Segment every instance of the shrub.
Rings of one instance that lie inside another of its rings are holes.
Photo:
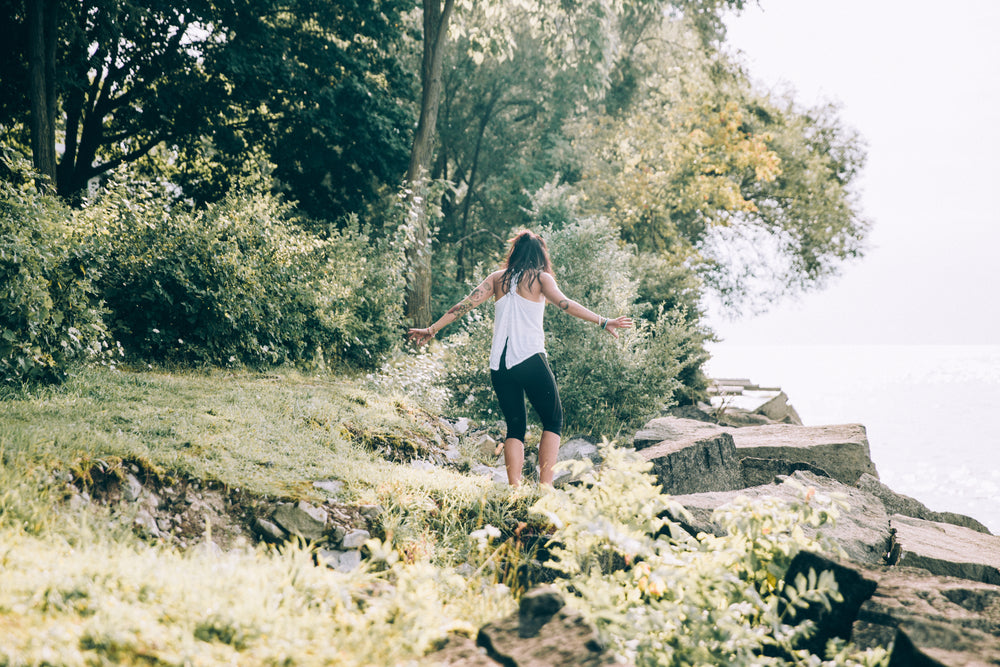
[[[835,519],[843,503],[788,481],[800,490],[800,499],[790,505],[773,498],[743,499],[716,511],[714,518],[727,532],[721,537],[703,534],[693,538],[665,515],[682,516],[685,508],[661,492],[655,478],[648,474],[651,465],[632,451],[605,445],[602,452],[606,463],[597,471],[587,461],[570,464],[579,483],[543,495],[534,508],[548,517],[555,529],[551,540],[553,560],[548,565],[567,574],[554,583],[596,624],[603,639],[629,665],[818,665],[822,662],[804,650],[795,648],[799,639],[812,633],[812,621],[792,625],[799,606],[841,599],[835,579],[828,571],[788,582],[782,580],[793,557],[800,550],[834,551],[837,546],[817,531],[810,538],[803,530],[804,525],[820,529]],[[884,665],[885,651],[863,652],[833,641],[828,665]],[[784,591],[793,604],[778,601]]]
[[[73,362],[89,359],[106,359],[109,345],[100,305],[92,281],[92,274],[66,224],[70,216],[68,209],[53,196],[39,193],[28,177],[18,186],[13,179],[0,181],[0,375],[4,385],[18,385],[27,382],[63,380]],[[8,152],[4,157],[5,169],[25,175],[29,168],[23,157]]]
[[[78,223],[92,236],[91,252],[104,271],[99,285],[111,312],[108,323],[129,352],[145,359],[166,362],[261,365],[329,360],[364,367],[373,366],[395,346],[400,334],[402,254],[391,240],[372,245],[355,220],[321,238],[296,224],[293,207],[261,189],[235,191],[224,200],[200,210],[168,205],[163,192],[118,186],[80,214]]]

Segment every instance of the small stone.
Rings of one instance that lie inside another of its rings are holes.
[[[428,461],[420,460],[413,460],[410,464],[411,467],[417,470],[427,471],[436,469],[436,466],[434,464]]]
[[[140,529],[140,532],[144,532],[150,536],[159,538],[161,534],[156,522],[150,513],[145,510],[141,510],[136,514],[133,524]]]
[[[469,430],[470,424],[468,418],[462,417],[454,424],[453,429],[456,433],[460,435],[465,434]]]
[[[330,479],[313,482],[313,486],[325,492],[328,496],[337,497],[343,489],[344,484],[340,480]]]
[[[361,565],[362,560],[360,551],[347,551],[340,554],[338,566],[334,568],[341,572],[348,573],[357,570]]]
[[[476,443],[476,449],[483,458],[491,458],[496,456],[497,441],[488,434],[483,434]]]
[[[385,510],[379,505],[373,504],[371,505],[359,505],[358,510],[362,517],[366,519],[367,522],[372,523],[378,521]]]
[[[141,483],[133,473],[127,473],[123,490],[123,497],[125,501],[130,502],[136,501],[142,493],[143,487]]]
[[[257,518],[253,524],[257,532],[265,541],[273,543],[279,543],[284,541],[288,534],[277,525],[265,519]]]
[[[459,459],[461,455],[461,453],[457,447],[458,446],[452,446],[445,450],[444,455],[447,460],[451,461],[455,461]]]
[[[360,549],[371,536],[369,532],[365,530],[355,529],[346,534],[341,541],[341,548],[347,550],[355,550]]]
[[[319,541],[324,537],[326,515],[325,511],[315,507],[301,501],[298,505],[282,504],[275,509],[271,518],[282,528],[289,533],[310,541]]]
[[[156,519],[156,523],[161,533],[170,531],[171,525],[171,520],[167,517],[163,517]]]

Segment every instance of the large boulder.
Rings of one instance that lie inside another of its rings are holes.
[[[763,425],[726,430],[731,433],[740,458],[747,457],[765,458],[807,463],[825,471],[834,478],[845,484],[854,485],[863,473],[877,477],[877,472],[871,458],[865,427],[860,424],[853,424],[818,426],[799,426],[784,424]]]
[[[715,425],[693,420],[665,417],[651,421],[643,431],[636,434],[635,443],[640,455],[652,463],[652,471],[666,494],[687,494],[711,491],[724,491],[738,489],[744,486],[740,473],[739,464],[732,436]]]
[[[661,479],[665,490],[682,488],[691,489],[671,493],[690,493],[696,490],[719,491],[759,484],[774,474],[785,474],[801,469],[822,472],[846,484],[853,485],[865,474],[877,478],[877,472],[871,459],[865,427],[859,424],[832,425],[812,427],[783,424],[770,424],[737,428],[721,426],[700,421],[668,416],[653,419],[634,435],[633,446],[649,461],[671,453],[670,471],[674,478]],[[719,464],[738,465],[740,459],[775,460],[770,467],[762,463],[747,466],[747,478],[739,482],[742,471],[721,472],[714,467]],[[698,465],[698,453],[693,451],[679,457],[675,453],[704,444],[708,445],[708,454],[703,466]],[[703,479],[680,480],[675,477],[682,474],[701,475]],[[730,457],[726,435],[730,436],[736,452]],[[675,463],[678,458],[690,460],[691,468]],[[725,486],[710,486],[718,478]],[[720,453],[714,457],[713,446]]]
[[[939,667],[980,666],[1000,664],[1000,587],[952,578],[935,576],[917,568],[868,566],[832,560],[810,552],[800,552],[793,560],[785,576],[785,581],[792,581],[798,573],[831,571],[837,583],[842,600],[830,600],[830,607],[815,603],[795,616],[796,621],[808,619],[815,623],[816,631],[805,647],[814,650],[821,649],[830,638],[848,639],[861,648],[893,647],[889,663],[890,667]]]
[[[501,620],[487,624],[480,629],[474,645],[471,640],[452,636],[441,650],[429,656],[435,664],[453,667],[493,667],[500,665],[507,667],[596,667],[616,664],[612,655],[603,648],[598,639],[594,628],[577,612],[565,607],[561,595],[552,589],[545,588],[532,591],[523,596],[518,613]]]
[[[850,507],[841,513],[834,525],[820,527],[823,533],[835,541],[850,559],[861,563],[882,564],[890,547],[890,528],[889,517],[879,500],[859,490],[830,478],[816,475],[806,471],[797,471],[790,477],[801,484],[823,494],[841,494]],[[734,491],[702,493],[675,496],[674,500],[682,504],[690,513],[690,518],[672,517],[692,534],[703,532],[722,536],[723,528],[712,519],[714,510],[730,503],[740,496],[752,498],[773,497],[790,502],[799,501],[799,491],[788,484],[769,484]],[[806,527],[807,535],[813,530]]]
[[[934,574],[973,580],[1000,586],[1000,537],[949,524],[908,517],[896,514],[889,520],[893,531],[893,541],[889,563],[922,568]]]
[[[863,648],[895,644],[890,667],[903,667],[930,665],[950,667],[1000,665],[1000,587],[966,580],[932,575],[920,569],[893,566],[876,574],[877,587],[872,597],[861,605],[852,633],[852,642]]]
[[[983,524],[972,517],[952,512],[937,512],[931,510],[914,498],[896,492],[876,478],[864,473],[859,479],[856,486],[860,489],[877,497],[881,500],[890,514],[896,514],[943,523],[948,523],[971,529],[978,532],[989,534],[990,530]]]

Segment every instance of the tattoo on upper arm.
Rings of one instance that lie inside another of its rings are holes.
[[[558,302],[558,306],[561,310],[566,311],[569,307],[570,303],[568,299],[563,299]]]

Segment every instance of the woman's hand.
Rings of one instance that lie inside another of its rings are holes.
[[[626,316],[622,316],[617,318],[608,320],[604,328],[609,334],[616,338],[619,337],[618,329],[623,329],[632,328],[633,322],[631,318]]]
[[[435,336],[434,332],[429,328],[411,328],[408,332],[408,339],[412,342],[416,343],[417,347],[426,343]]]

